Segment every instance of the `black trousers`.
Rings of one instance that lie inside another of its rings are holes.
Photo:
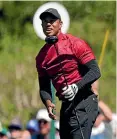
[[[95,121],[98,114],[98,101],[97,97],[94,93],[86,94],[88,95],[83,95],[81,91],[81,93],[78,92],[78,94],[75,98],[73,102],[62,102],[62,105],[60,113],[60,139],[86,139],[90,139],[90,137],[93,125]],[[83,137],[84,135],[84,138]]]

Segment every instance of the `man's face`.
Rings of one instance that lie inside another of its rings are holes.
[[[51,127],[50,122],[47,121],[43,119],[42,119],[38,121],[39,125],[39,130],[40,134],[45,135],[47,135],[49,132]]]
[[[11,131],[10,129],[11,138],[21,138],[21,134],[22,132],[23,131],[19,130],[12,129]]]
[[[42,21],[42,26],[44,34],[49,37],[50,36],[56,36],[60,33],[62,25],[62,21],[59,20],[61,19],[58,19],[51,15],[47,15]]]
[[[0,134],[0,139],[8,139],[7,135],[5,135],[1,133]]]

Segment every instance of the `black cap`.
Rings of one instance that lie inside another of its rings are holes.
[[[50,14],[57,18],[57,19],[61,19],[60,15],[57,10],[53,8],[50,8],[44,11],[44,12],[40,14],[40,19],[43,20],[46,16],[46,15]]]

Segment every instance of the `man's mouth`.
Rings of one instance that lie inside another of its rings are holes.
[[[47,28],[46,31],[52,31],[52,29],[51,28]]]

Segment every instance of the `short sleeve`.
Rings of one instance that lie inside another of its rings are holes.
[[[79,59],[78,60],[81,64],[85,64],[90,61],[96,58],[95,57],[95,56],[90,46],[85,42],[84,41],[79,43],[79,41],[78,41],[74,42],[74,43],[73,47],[75,56]]]

